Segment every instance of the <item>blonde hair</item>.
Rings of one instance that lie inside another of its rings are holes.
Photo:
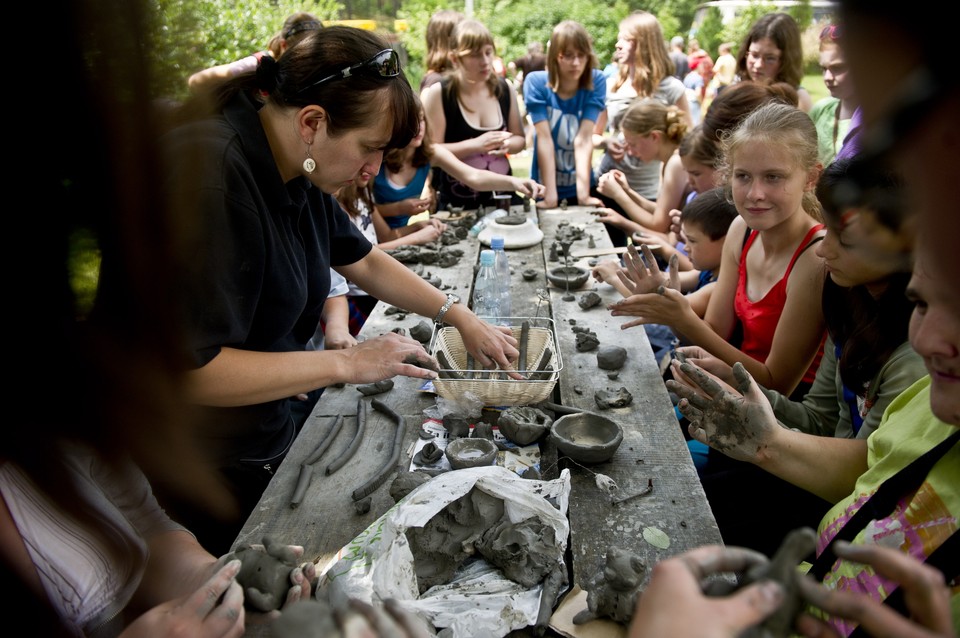
[[[723,153],[720,169],[728,185],[737,153],[746,143],[759,142],[768,144],[784,150],[792,157],[796,166],[804,171],[809,171],[819,165],[817,132],[814,124],[808,115],[797,107],[775,101],[764,104],[750,113],[736,128],[722,133],[721,142]],[[813,189],[803,193],[802,207],[812,217],[818,221],[823,221],[821,206]]]
[[[633,60],[634,74],[632,86],[640,97],[651,97],[657,90],[662,80],[675,72],[675,66],[670,58],[659,21],[653,14],[645,11],[635,11],[621,21],[619,30],[628,34],[634,43],[634,55]],[[615,92],[629,79],[629,64],[620,65],[618,78],[612,85]]]
[[[567,50],[572,50],[586,55],[587,59],[579,81],[579,89],[593,90],[593,69],[598,66],[598,60],[593,50],[592,40],[584,26],[574,20],[566,20],[561,22],[554,27],[548,47],[546,66],[548,74],[548,84],[552,90],[557,91],[560,83],[559,58],[562,53]]]
[[[621,120],[620,127],[625,132],[637,135],[647,135],[654,131],[659,131],[664,134],[666,140],[675,145],[679,146],[687,132],[687,126],[683,118],[683,111],[674,105],[666,105],[658,100],[651,98],[635,100],[626,110]]]

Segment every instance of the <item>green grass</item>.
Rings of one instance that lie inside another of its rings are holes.
[[[814,74],[809,74],[804,77],[801,84],[811,95],[813,103],[825,97],[829,97],[830,94],[824,84],[822,75],[819,73]]]

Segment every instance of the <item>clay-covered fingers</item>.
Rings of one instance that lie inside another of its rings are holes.
[[[245,622],[244,597],[242,588],[236,580],[241,567],[241,560],[233,559],[222,566],[197,590],[185,598],[182,603],[173,607],[171,613],[186,613],[189,618],[201,618],[205,628],[201,635],[233,636],[242,634]]]
[[[726,573],[730,574],[744,572],[751,568],[765,565],[770,561],[764,554],[748,548],[732,546],[706,545],[684,552],[679,557],[698,581],[703,581],[712,576]]]
[[[698,389],[672,379],[665,381],[667,389],[676,394],[680,399],[686,399],[689,404],[700,410],[705,410],[710,406],[712,399],[698,390]]]
[[[692,383],[708,396],[715,397],[724,390],[714,377],[698,366],[688,361],[680,365],[680,370],[686,377]]]
[[[670,289],[680,291],[681,287],[679,276],[680,275],[679,260],[679,254],[674,253],[669,260],[668,286]]]
[[[856,621],[866,629],[868,634],[882,638],[895,636],[914,637],[955,636],[950,608],[951,590],[945,583],[943,573],[896,549],[872,545],[855,545],[839,540],[833,548],[838,557],[872,566],[877,574],[899,584],[910,618],[906,618],[880,602],[859,593],[830,590],[809,578],[800,579],[801,593],[807,602],[832,615]],[[808,636],[816,636],[823,628],[820,622],[806,617],[798,626]]]
[[[384,608],[397,622],[407,633],[408,638],[429,638],[436,635],[432,628],[423,617],[407,610],[402,607],[396,600],[391,598],[384,601]]]

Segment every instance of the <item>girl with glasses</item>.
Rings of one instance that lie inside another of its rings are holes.
[[[777,12],[764,15],[755,22],[741,44],[737,60],[737,81],[749,81],[769,84],[780,81],[785,82],[796,88],[799,96],[799,108],[805,112],[809,112],[812,106],[812,99],[808,91],[801,86],[803,75],[803,54],[800,30],[795,20],[789,14]]]
[[[597,60],[592,48],[592,40],[583,25],[569,19],[560,23],[554,28],[548,48],[547,70],[531,72],[525,79],[523,92],[525,104],[535,128],[534,144],[536,149],[531,166],[531,176],[545,185],[546,191],[543,199],[536,204],[541,208],[556,208],[561,200],[585,206],[598,206],[603,203],[590,193],[595,184],[592,166],[592,135],[595,124],[605,107],[606,79],[597,67]]]
[[[444,146],[462,161],[474,167],[506,175],[513,174],[507,156],[524,150],[526,142],[515,89],[493,69],[496,52],[492,34],[481,22],[468,18],[456,24],[451,41],[452,71],[438,83],[426,89],[421,97],[433,144]],[[432,179],[438,195],[438,210],[456,206],[472,209],[494,206],[493,193],[477,191],[443,170],[437,168]]]
[[[457,327],[480,365],[509,367],[518,354],[516,340],[476,316],[367,240],[332,197],[365,174],[377,175],[385,149],[406,146],[419,129],[416,96],[400,70],[397,57],[376,34],[352,27],[328,27],[314,33],[277,60],[265,57],[255,71],[223,84],[214,103],[198,100],[186,106],[187,120],[165,139],[172,161],[171,191],[180,199],[200,204],[201,237],[188,279],[189,326],[195,368],[188,373],[191,396],[207,416],[206,435],[212,459],[241,504],[238,518],[227,525],[200,512],[188,512],[190,527],[213,548],[228,548],[292,443],[323,387],[335,383],[369,383],[399,375],[432,379],[434,363],[418,341],[391,332],[344,350],[304,351],[317,326],[330,286],[330,267],[385,302]]]

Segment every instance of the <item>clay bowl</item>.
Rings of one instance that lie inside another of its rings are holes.
[[[590,277],[590,271],[577,266],[561,266],[548,271],[546,276],[548,280],[560,289],[566,289],[575,290],[583,286]]]
[[[623,439],[622,428],[614,421],[601,415],[586,412],[563,416],[552,423],[551,436],[558,450],[568,457],[579,463],[590,464],[606,462],[615,454]]]
[[[498,449],[495,443],[489,439],[481,438],[458,438],[449,442],[446,447],[445,454],[450,465],[454,469],[460,469],[473,467],[488,466],[492,464],[496,458]]]

